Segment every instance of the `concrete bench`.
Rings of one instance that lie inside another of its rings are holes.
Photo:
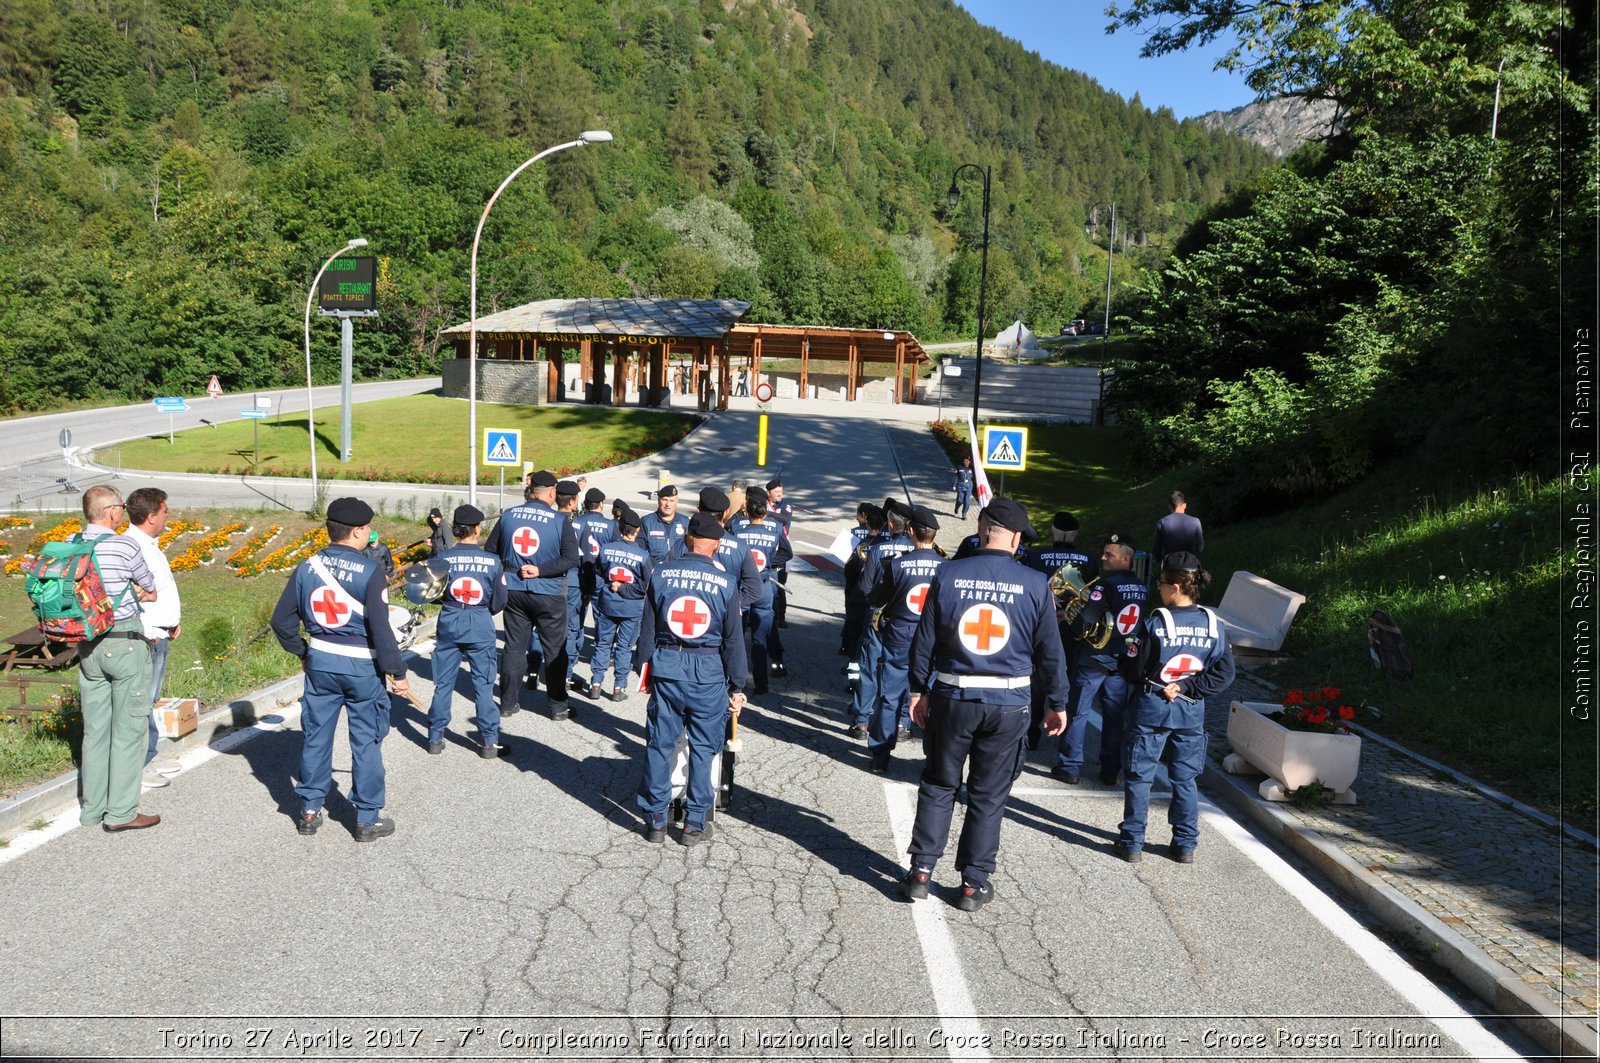
[[[1225,624],[1231,646],[1274,651],[1281,647],[1299,608],[1306,600],[1304,595],[1289,590],[1259,576],[1241,570],[1234,573],[1216,611],[1220,620]]]

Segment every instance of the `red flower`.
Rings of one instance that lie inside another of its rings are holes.
[[[1284,702],[1285,706],[1302,704],[1305,700],[1302,692],[1298,690],[1291,690],[1285,695]]]
[[[1340,705],[1337,710],[1340,719],[1347,721],[1354,719],[1355,711],[1351,706],[1345,705]]]
[[[1322,691],[1323,697],[1331,701],[1337,699],[1340,693],[1339,689],[1331,686],[1325,686]]]
[[[1320,725],[1327,721],[1328,715],[1325,709],[1319,708],[1305,713],[1305,719],[1308,723]]]

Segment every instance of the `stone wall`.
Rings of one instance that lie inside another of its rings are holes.
[[[477,398],[483,402],[525,405],[545,405],[548,386],[548,367],[545,361],[511,361],[479,358],[477,365]],[[445,397],[467,399],[469,364],[468,359],[446,359],[442,366],[442,393]]]

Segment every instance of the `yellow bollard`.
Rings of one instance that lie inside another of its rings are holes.
[[[757,463],[758,467],[765,467],[766,459],[768,428],[768,414],[762,413],[759,418],[758,439],[758,450]]]

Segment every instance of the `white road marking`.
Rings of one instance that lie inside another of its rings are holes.
[[[967,1046],[985,1043],[983,1025],[978,1019],[946,917],[949,906],[941,901],[931,899],[911,904],[913,922],[923,954],[930,987],[942,1026],[951,1041],[950,1057],[966,1060],[983,1060],[992,1058],[987,1051]],[[884,793],[896,845],[896,863],[901,862],[909,847],[915,815],[914,787],[898,783],[884,783]]]

